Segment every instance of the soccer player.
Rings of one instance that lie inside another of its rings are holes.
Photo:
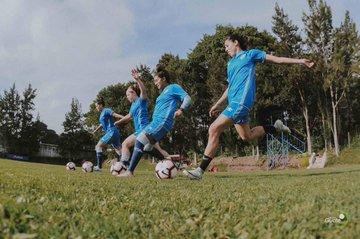
[[[121,140],[120,132],[114,124],[114,118],[118,118],[120,119],[125,116],[115,113],[111,108],[105,108],[105,104],[104,99],[100,97],[97,100],[95,105],[98,112],[101,112],[99,118],[100,123],[97,128],[93,131],[94,135],[101,127],[106,134],[100,139],[95,147],[96,154],[97,164],[94,168],[94,171],[101,171],[104,156],[103,151],[105,150],[107,145],[112,145],[118,156],[119,160],[121,156],[121,147],[120,138]]]
[[[233,125],[241,138],[245,141],[251,141],[263,137],[265,133],[285,132],[290,134],[290,129],[279,120],[276,121],[274,125],[270,125],[256,126],[250,130],[248,119],[249,113],[255,102],[255,71],[256,63],[267,61],[280,64],[300,64],[310,68],[315,64],[307,59],[295,59],[283,57],[279,57],[267,54],[263,51],[256,49],[248,50],[247,43],[244,37],[234,34],[230,34],[225,41],[225,50],[231,58],[228,63],[227,68],[228,86],[221,97],[211,108],[209,112],[210,117],[215,116],[220,110],[221,106],[227,99],[228,105],[225,109],[209,127],[209,131],[208,142],[200,166],[193,170],[183,170],[184,174],[191,179],[201,179],[203,174],[214,157],[219,144],[219,138],[222,132]]]
[[[148,110],[148,100],[145,86],[144,85],[137,70],[133,69],[131,73],[134,79],[137,83],[128,87],[126,94],[128,101],[132,103],[128,114],[118,121],[115,122],[115,125],[124,124],[128,123],[132,119],[134,124],[135,132],[129,136],[123,141],[122,146],[121,161],[125,166],[129,166],[129,160],[131,156],[130,150],[135,144],[136,138],[149,123]],[[153,149],[149,152],[145,152],[161,160],[162,160],[170,156],[166,151],[162,149],[158,143],[156,143]]]
[[[134,171],[139,161],[144,153],[144,147],[151,148],[158,142],[173,128],[174,122],[174,118],[182,115],[184,110],[188,108],[191,103],[191,98],[179,84],[170,84],[170,80],[169,73],[162,67],[157,67],[157,69],[154,78],[154,83],[161,93],[157,98],[152,120],[138,136],[137,136],[134,149],[128,170],[124,173],[119,175],[121,177],[130,177],[134,175]],[[177,108],[179,104],[181,108]]]

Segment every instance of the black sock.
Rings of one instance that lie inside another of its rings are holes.
[[[274,126],[270,125],[265,125],[261,126],[264,128],[265,133],[275,134],[276,132],[276,130]]]
[[[212,160],[212,158],[205,155],[204,155],[200,165],[200,168],[204,171],[206,171],[206,169],[209,165]]]
[[[158,149],[154,148],[150,151],[145,151],[145,152],[154,157],[159,160],[164,160],[165,158]]]

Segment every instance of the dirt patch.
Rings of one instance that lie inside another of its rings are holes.
[[[209,168],[214,165],[218,166],[219,165],[225,166],[227,172],[236,171],[248,172],[253,171],[264,171],[268,170],[268,162],[266,156],[257,157],[251,156],[246,156],[244,157],[218,157],[214,159],[211,163],[211,165]],[[299,157],[296,155],[289,155],[289,160],[286,165],[287,166],[280,166],[275,169],[297,168],[300,168],[300,164]]]

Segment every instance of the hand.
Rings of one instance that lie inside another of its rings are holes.
[[[175,113],[174,118],[181,116],[183,113],[183,109],[178,109]]]
[[[219,106],[215,104],[216,105],[212,106],[209,112],[209,116],[212,117],[213,117],[217,116],[220,111],[220,110]]]
[[[307,59],[301,59],[301,64],[305,65],[306,67],[311,68],[314,64],[315,63]]]
[[[131,72],[131,74],[135,81],[138,81],[140,78],[140,74],[136,69],[132,69]]]

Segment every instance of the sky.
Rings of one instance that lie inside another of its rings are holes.
[[[283,8],[293,22],[302,28],[303,24],[301,20],[303,12],[308,12],[307,0],[254,0],[250,1],[240,0],[31,0],[0,0],[0,95],[14,84],[20,93],[30,84],[37,90],[34,115],[39,114],[41,120],[58,133],[63,131],[62,123],[70,107],[71,99],[76,98],[81,102],[83,114],[89,110],[89,106],[103,87],[121,82],[131,81],[130,70],[140,64],[145,64],[154,67],[163,53],[170,53],[185,58],[204,34],[213,34],[217,24],[240,26],[246,24],[271,32],[272,18],[276,1]],[[332,9],[334,26],[338,26],[344,17],[345,11],[349,9],[351,17],[358,27],[360,23],[360,8],[358,0],[326,0]]]

